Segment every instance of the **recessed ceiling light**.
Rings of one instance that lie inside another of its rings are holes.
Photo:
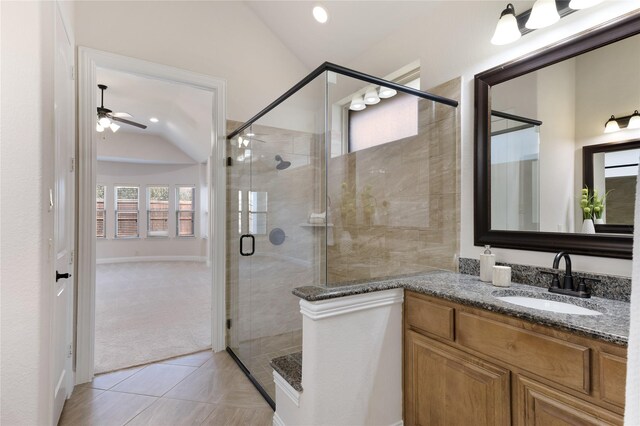
[[[148,120],[153,123],[157,123],[159,122],[158,118],[154,117],[152,117]]]
[[[320,6],[315,6],[312,11],[313,13],[314,18],[320,23],[326,23],[328,19],[328,13],[326,9],[324,7]]]

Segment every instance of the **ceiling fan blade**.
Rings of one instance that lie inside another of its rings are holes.
[[[127,120],[126,119],[114,116],[111,116],[111,118],[114,122],[115,121],[130,125],[143,129],[145,129],[148,127],[147,126],[133,121]]]
[[[134,117],[130,114],[126,112],[116,112],[111,114],[112,117],[125,118],[131,118]]]

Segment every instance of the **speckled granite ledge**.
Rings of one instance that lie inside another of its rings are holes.
[[[396,288],[402,288],[454,302],[495,312],[504,314],[604,341],[626,346],[628,340],[630,317],[630,303],[597,297],[587,299],[551,294],[544,288],[514,283],[509,289],[502,289],[480,281],[479,277],[445,271],[437,271],[414,277],[400,278],[342,287],[330,288],[307,286],[294,289],[293,294],[308,301],[317,301]],[[563,314],[522,307],[502,301],[495,297],[506,291],[516,292],[539,298],[561,301],[599,311],[602,315],[592,316]]]
[[[301,384],[302,376],[302,352],[295,353],[275,358],[271,360],[270,364],[274,370],[280,374],[293,388],[299,392],[304,391]]]
[[[588,286],[591,290],[593,296],[628,302],[630,301],[631,287],[631,278],[612,275],[596,274],[572,271],[572,275],[577,278],[582,277],[592,279],[598,279],[602,282],[589,283]],[[512,268],[512,281],[520,283],[539,287],[548,288],[551,278],[540,273],[541,271],[548,272],[555,272],[553,268],[538,267],[529,265],[525,265],[497,262],[496,265],[508,266]],[[479,276],[479,259],[459,258],[459,271],[463,274]],[[561,269],[561,276],[564,275],[564,269]],[[564,268],[564,262],[561,262],[561,267]]]

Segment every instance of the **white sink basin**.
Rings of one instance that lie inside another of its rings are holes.
[[[597,311],[578,306],[572,304],[555,301],[521,296],[506,296],[502,297],[497,297],[497,299],[510,303],[525,307],[559,313],[579,315],[601,315],[601,313]]]

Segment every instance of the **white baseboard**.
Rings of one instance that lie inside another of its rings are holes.
[[[300,392],[293,388],[279,373],[274,370],[273,375],[275,386],[283,392],[291,401],[296,407],[300,406],[299,400],[300,398]]]
[[[107,258],[96,259],[96,264],[124,263],[135,262],[152,262],[175,261],[205,262],[207,262],[207,258],[204,256],[135,256],[133,257],[129,257]]]
[[[285,424],[277,413],[278,412],[274,412],[273,419],[273,426],[286,426]]]

